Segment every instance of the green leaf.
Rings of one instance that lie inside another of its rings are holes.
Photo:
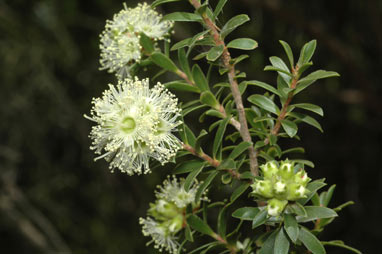
[[[334,241],[321,241],[322,244],[325,245],[340,247],[351,251],[357,254],[362,254],[362,252],[356,249],[345,244],[341,241],[337,240],[332,240]]]
[[[284,217],[284,228],[286,231],[289,237],[292,241],[292,242],[296,243],[299,234],[299,230],[297,221],[294,215],[290,214],[285,214]]]
[[[272,64],[272,66],[281,70],[283,70],[283,73],[289,74],[288,77],[288,79],[284,81],[290,80],[289,79],[289,77],[293,74],[291,74],[289,69],[288,67],[280,57],[275,56],[271,56],[269,59],[269,60]]]
[[[231,169],[235,169],[236,167],[234,160],[230,158],[223,160],[220,165],[219,165],[217,169],[220,170]]]
[[[179,63],[181,67],[181,68],[185,73],[189,79],[192,79],[192,76],[188,60],[186,56],[185,50],[182,48],[181,47],[178,51],[178,57]]]
[[[198,42],[204,40],[205,36],[209,31],[210,30],[207,30],[203,31],[193,36],[190,42],[189,43],[189,47],[187,51],[186,56],[188,57],[192,49],[195,45]]]
[[[260,211],[261,210],[257,207],[243,207],[236,210],[232,213],[232,217],[243,220],[247,220],[252,221]]]
[[[185,124],[183,124],[185,133],[187,140],[186,139],[185,143],[191,145],[193,147],[195,146],[196,138],[191,129]]]
[[[207,248],[207,250],[210,248],[220,244],[219,242],[211,242],[206,244],[205,244],[197,248],[193,249],[193,250],[188,252],[187,254],[199,253],[199,254],[202,252],[197,252],[203,249]],[[179,251],[181,250],[179,247]],[[179,252],[178,254],[180,254]]]
[[[298,163],[308,166],[312,168],[313,168],[316,166],[313,164],[314,163],[308,160],[298,159],[292,159],[294,160],[290,160],[296,163]]]
[[[176,43],[171,47],[171,51],[177,50],[181,48],[183,48],[190,45],[190,44],[192,40],[192,38],[187,38],[185,39],[180,41]]]
[[[249,80],[251,81],[247,81],[245,82],[249,85],[254,85],[265,89],[269,91],[274,94],[279,95],[277,96],[281,97],[281,94],[272,86],[266,83],[260,81],[254,80]]]
[[[300,223],[302,223],[312,221],[319,219],[326,218],[330,218],[338,216],[336,212],[330,208],[318,206],[306,206],[304,207],[307,213],[308,214],[304,217],[297,217],[297,221]]]
[[[191,215],[187,218],[187,222],[192,228],[201,233],[212,236],[214,233],[212,229],[208,226],[208,224],[195,215]]]
[[[319,79],[322,79],[332,77],[340,76],[337,72],[321,70],[317,70],[317,71],[311,73],[307,76],[299,80],[298,83],[303,83],[309,81],[313,81],[313,82]]]
[[[299,59],[297,63],[297,64],[299,67],[306,63],[308,63],[313,55],[316,48],[316,40],[313,40],[305,44],[301,50]]]
[[[229,33],[230,33],[239,26],[250,20],[251,19],[247,16],[249,15],[241,14],[232,18],[225,24],[221,30],[221,36],[223,40]]]
[[[240,38],[233,40],[229,42],[227,46],[228,48],[232,48],[244,50],[252,50],[258,47],[258,43],[254,40],[249,38]]]
[[[299,199],[296,203],[303,205],[305,205],[313,196],[319,189],[327,185],[323,182],[319,180],[315,180],[315,181],[308,183],[308,184],[306,188],[311,192],[306,196],[308,196],[307,198]]]
[[[280,77],[282,73],[283,76],[282,77],[285,81],[285,82],[289,83],[290,78],[288,77],[292,77],[292,73],[291,75],[290,72],[280,68],[274,66],[268,65],[264,67],[264,71],[277,71],[280,75]]]
[[[319,70],[310,74],[304,78],[299,80],[296,88],[294,92],[295,95],[299,93],[308,87],[312,84],[318,79],[321,79],[331,77],[339,76],[339,74],[335,72],[320,70]]]
[[[193,238],[192,232],[188,224],[186,226],[185,232],[185,236],[188,241],[192,242],[194,241]]]
[[[154,1],[151,5],[152,8],[154,8],[160,5],[165,3],[172,2],[181,1],[179,0],[158,0]]]
[[[201,145],[201,141],[204,136],[208,134],[208,132],[203,129],[200,132],[199,136],[196,139],[195,145],[195,149],[198,154],[202,152]]]
[[[326,252],[323,246],[320,242],[313,234],[303,227],[301,227],[300,230],[299,239],[305,246],[308,250],[309,250],[314,254],[326,254]]]
[[[248,171],[241,173],[240,178],[241,179],[248,179],[254,181],[255,179],[254,175],[250,172]]]
[[[304,207],[299,203],[295,202],[297,203],[291,204],[287,207],[291,210],[292,214],[293,213],[300,216],[306,216],[307,214]]]
[[[285,119],[281,121],[281,124],[284,129],[288,135],[288,136],[293,137],[297,134],[298,127],[297,126],[294,122],[293,122]]]
[[[299,113],[291,112],[287,114],[288,115],[295,118],[316,128],[322,132],[323,132],[323,130],[320,124],[313,118],[307,115]]]
[[[224,207],[220,210],[220,211],[218,215],[217,231],[219,235],[225,239],[226,231],[227,222],[226,213],[228,206],[228,205]]]
[[[141,33],[140,36],[140,43],[146,52],[150,54],[155,50],[153,40],[147,36],[143,33]]]
[[[283,47],[287,55],[290,65],[291,68],[294,67],[294,60],[293,53],[288,43],[284,41],[280,40],[279,41],[280,43]]]
[[[195,64],[192,69],[192,75],[196,85],[201,91],[205,91],[209,90],[208,82],[203,72],[199,66],[200,65]]]
[[[200,96],[200,100],[202,104],[205,104],[213,108],[218,109],[220,105],[213,94],[209,91],[203,91]]]
[[[333,209],[334,210],[337,212],[341,211],[342,209],[350,205],[356,204],[353,202],[355,201],[348,201],[339,206]]]
[[[238,187],[235,189],[230,198],[230,202],[232,203],[246,191],[250,185],[250,183],[246,183],[242,184]]]
[[[287,66],[281,58],[274,56],[273,56],[269,58],[269,59],[273,67],[283,70],[278,72],[281,77],[288,83],[289,83],[292,75],[290,72],[289,68]]]
[[[321,193],[319,198],[320,204],[321,205],[325,207],[327,207],[332,197],[334,191],[336,187],[336,185],[332,185],[328,190],[329,191],[323,192]]]
[[[163,18],[163,20],[175,21],[182,22],[200,22],[202,21],[202,17],[199,15],[193,13],[183,12],[175,12],[165,15]]]
[[[272,100],[265,96],[264,95],[254,94],[255,95],[251,95],[248,99],[248,101],[265,110],[271,112],[275,114],[278,114],[279,110],[275,103]]]
[[[160,52],[154,52],[150,57],[153,62],[157,65],[168,71],[175,72],[179,71],[177,67],[171,59],[162,53]]]
[[[203,163],[200,167],[188,174],[188,175],[185,180],[184,185],[184,187],[185,191],[189,191],[190,188],[194,182],[195,179],[199,174],[202,170],[204,168],[205,164]]]
[[[300,77],[302,74],[304,72],[311,66],[313,65],[313,62],[308,62],[304,64],[298,68],[298,76]]]
[[[218,59],[222,54],[224,49],[224,46],[223,45],[219,45],[219,46],[212,47],[208,52],[207,57],[206,57],[208,61],[214,61]]]
[[[182,110],[181,114],[182,112],[183,117],[196,110],[200,109],[204,107],[207,107],[207,105],[196,105],[198,106],[193,106],[183,110]],[[199,103],[199,100],[198,101]]]
[[[191,84],[186,83],[183,81],[174,81],[163,84],[165,87],[171,90],[181,91],[197,93],[201,93],[200,92],[199,88],[189,85]]]
[[[209,110],[205,112],[206,114],[206,115],[210,116],[214,116],[220,118],[224,118],[224,115],[220,112],[216,110],[212,109]]]
[[[265,223],[267,219],[267,213],[268,213],[266,208],[265,208],[258,213],[256,215],[252,222],[252,229],[253,229]]]
[[[219,172],[216,169],[214,172],[213,170],[203,182],[198,189],[195,196],[195,202],[197,203],[199,202],[201,197],[205,191]]]
[[[237,158],[240,154],[247,150],[247,149],[253,145],[251,144],[253,143],[244,141],[242,142],[234,148],[234,149],[230,154],[228,157],[228,158],[233,159]]]
[[[322,108],[316,105],[307,103],[301,103],[297,104],[294,104],[289,107],[293,107],[292,108],[294,107],[301,108],[315,113],[321,115],[319,116],[323,116],[324,115],[323,110]]]
[[[223,120],[219,125],[213,144],[213,157],[216,158],[217,153],[220,146],[222,142],[224,134],[225,131],[228,123],[230,119],[230,118],[226,117],[228,118],[223,119]]]
[[[274,230],[271,235],[267,238],[261,247],[261,248],[258,253],[259,254],[270,254],[274,253],[275,238],[276,238],[278,231],[279,230]]]
[[[218,15],[219,15],[227,1],[228,0],[219,0],[219,1],[214,11],[213,16],[213,20],[215,20]]]
[[[301,147],[297,147],[293,148],[287,149],[282,152],[282,156],[283,155],[290,153],[305,153],[305,149]]]
[[[232,174],[231,174],[227,172],[228,173],[223,174],[221,177],[221,179],[222,183],[226,185],[231,183],[232,181]]]
[[[275,239],[274,250],[273,254],[288,254],[290,245],[289,241],[284,232],[283,228],[281,228],[277,234]]]
[[[249,56],[249,55],[244,54],[242,55],[241,55],[238,57],[231,59],[231,63],[234,65],[235,65],[244,60],[250,57]]]
[[[178,167],[177,166],[173,172],[173,174],[181,174],[190,172],[198,169],[204,165],[202,164],[206,164],[205,163],[204,161],[196,160],[190,160],[192,161],[187,161],[181,164]]]

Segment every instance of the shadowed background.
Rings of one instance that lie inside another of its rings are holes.
[[[92,124],[82,116],[90,111],[92,97],[99,97],[109,82],[115,82],[114,75],[99,71],[99,35],[104,28],[105,21],[122,8],[122,1],[46,0],[34,1],[0,0],[0,115],[0,249],[2,253],[73,253],[80,254],[157,253],[152,247],[145,248],[145,244],[149,239],[142,236],[138,218],[145,215],[149,203],[154,200],[154,188],[171,172],[172,164],[163,169],[157,169],[150,175],[130,177],[118,172],[111,174],[105,161],[93,162],[94,154],[89,149],[90,141],[88,136]],[[315,38],[318,43],[316,53],[313,57],[314,67],[339,72],[341,77],[318,82],[309,89],[296,97],[296,102],[310,102],[322,106],[326,116],[319,120],[325,130],[323,134],[309,126],[300,126],[301,141],[286,142],[285,146],[297,145],[306,148],[305,158],[313,161],[317,167],[307,172],[313,178],[326,177],[328,184],[337,184],[332,207],[353,199],[357,203],[345,209],[321,236],[323,240],[340,239],[366,253],[377,253],[377,241],[381,239],[381,213],[382,175],[380,170],[382,121],[381,82],[382,46],[381,22],[382,4],[379,0],[358,1],[354,0],[320,1],[235,0],[228,2],[220,20],[220,26],[235,14],[247,13],[252,19],[226,38],[250,37],[259,42],[259,48],[250,52],[250,57],[237,67],[247,73],[248,79],[255,79],[275,84],[275,74],[262,71],[270,56],[277,55],[286,59],[278,39],[287,40],[296,54],[304,43]],[[201,29],[197,24],[176,24],[173,42],[190,36]],[[193,11],[186,1],[160,6],[159,11],[163,13],[178,10]],[[186,120],[197,133],[201,130],[195,114]],[[349,253],[345,250],[328,248],[328,253]],[[175,77],[163,75],[158,80],[167,82]],[[127,6],[134,6],[139,1],[127,1]],[[209,1],[213,7],[218,1]],[[241,52],[232,51],[233,57]],[[142,71],[142,77],[149,75]]]

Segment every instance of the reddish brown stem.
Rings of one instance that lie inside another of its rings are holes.
[[[222,54],[222,58],[224,66],[228,71],[228,77],[231,89],[232,94],[237,108],[240,125],[239,131],[241,136],[243,140],[248,142],[252,142],[252,140],[249,131],[243,104],[242,99],[235,76],[235,66],[231,63],[231,59],[230,54],[224,42],[221,37],[216,25],[206,14],[202,15],[205,25],[208,27],[213,38],[216,46],[223,45],[224,49]],[[251,145],[248,149],[250,162],[250,169],[253,175],[256,176],[258,175],[258,163],[254,148]],[[202,5],[196,0],[189,0],[196,10]]]

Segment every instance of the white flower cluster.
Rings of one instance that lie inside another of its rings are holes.
[[[163,186],[158,186],[159,190],[156,194],[157,201],[153,204],[151,204],[147,214],[151,217],[144,218],[140,218],[140,224],[142,224],[142,231],[145,236],[151,236],[154,243],[154,247],[161,251],[164,249],[170,253],[177,253],[179,245],[176,234],[184,227],[185,215],[185,210],[188,204],[192,204],[193,208],[197,207],[199,204],[195,204],[195,197],[199,184],[193,184],[187,192],[184,187],[184,179],[177,180],[174,176],[172,179],[168,179],[163,182]]]
[[[120,78],[130,77],[130,69],[133,64],[140,61],[142,54],[141,55],[140,34],[143,33],[148,37],[154,40],[162,39],[167,35],[168,35],[173,23],[169,21],[163,21],[162,16],[145,3],[143,3],[134,8],[128,8],[124,4],[124,9],[114,15],[113,20],[107,20],[105,29],[100,36],[101,37],[100,41],[101,59],[100,58],[101,69],[108,69],[109,72],[116,72],[116,75]]]
[[[160,83],[150,89],[148,79],[140,80],[127,79],[120,81],[117,86],[109,84],[109,90],[104,91],[102,98],[94,98],[92,102],[93,106],[91,112],[91,117],[85,117],[97,123],[92,129],[89,137],[93,140],[91,148],[98,154],[103,154],[95,159],[105,158],[110,164],[110,169],[118,168],[129,175],[145,173],[149,172],[149,158],[152,157],[163,164],[169,161],[176,153],[180,146],[180,142],[172,133],[181,122],[177,120],[180,115],[180,110],[177,106],[177,98],[171,93]]]

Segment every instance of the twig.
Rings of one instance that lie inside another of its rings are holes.
[[[224,66],[228,71],[228,76],[231,89],[238,113],[240,124],[240,128],[239,132],[243,140],[248,142],[252,142],[252,140],[249,131],[243,104],[241,95],[239,90],[237,81],[235,79],[235,69],[234,65],[230,63],[231,59],[230,54],[224,42],[221,38],[220,34],[215,23],[204,13],[202,16],[205,23],[207,27],[208,27],[216,45],[223,45],[224,49],[222,54],[222,58]],[[250,168],[251,171],[254,176],[258,176],[258,163],[253,146],[251,146],[247,149],[249,150]],[[190,0],[190,2],[194,7],[196,9],[200,8],[201,4],[196,0]]]
[[[290,103],[292,100],[294,95],[294,91],[293,91],[297,86],[298,79],[297,76],[298,68],[296,65],[296,68],[292,68],[292,73],[293,79],[292,79],[290,88],[293,89],[291,92],[289,92],[287,99],[283,105],[279,115],[277,119],[276,118],[276,123],[272,129],[271,131],[271,135],[277,135],[279,131],[281,126],[281,122],[285,119],[287,113],[287,109],[290,104]],[[268,145],[270,141],[268,137],[264,140],[264,144],[267,145]],[[256,150],[256,155],[258,154],[258,150]]]
[[[216,168],[220,166],[221,162],[218,160],[214,159],[208,155],[203,152],[198,153],[193,147],[187,144],[183,144],[183,148],[188,151],[195,156],[196,156],[202,159],[207,162],[208,162],[208,164]],[[230,174],[233,178],[241,180],[241,174],[238,172],[232,169],[223,169],[226,171]]]
[[[235,246],[231,245],[223,238],[219,235],[215,233],[214,232],[211,236],[216,240],[226,246],[226,247],[230,252],[230,254],[236,254],[237,252],[237,250]]]

